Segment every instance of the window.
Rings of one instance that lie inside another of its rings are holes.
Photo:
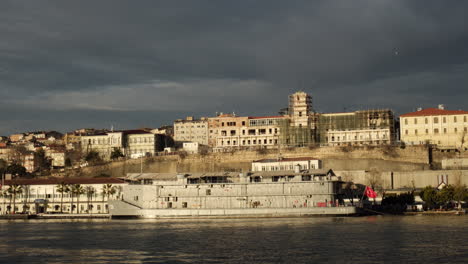
[[[428,134],[429,133],[428,129],[425,129],[425,133]]]
[[[463,120],[465,121],[463,122],[467,122],[467,116],[464,116]]]
[[[302,117],[302,112],[299,112],[299,117]]]
[[[206,195],[211,195],[211,189],[206,189]]]
[[[417,124],[417,118],[414,118],[414,124]]]
[[[443,117],[443,123],[446,123],[446,117]]]
[[[457,133],[458,131],[458,129],[456,128],[454,128],[454,132]]]
[[[245,121],[242,121],[242,126],[245,126]]]
[[[404,122],[406,126],[407,124],[408,126],[408,119],[405,118]]]
[[[454,117],[454,121],[456,124],[457,121],[457,117],[455,115]]]
[[[438,134],[439,133],[439,129],[435,128],[437,129],[434,129],[434,134]]]
[[[425,124],[428,124],[428,118],[425,118]]]
[[[187,202],[182,202],[182,208],[187,208],[188,205]]]
[[[438,123],[439,121],[438,122],[438,117],[434,117],[433,121],[434,123]]]
[[[447,128],[444,128],[443,131],[444,134],[448,133],[447,132]]]
[[[408,130],[405,130],[405,135],[408,135]]]
[[[416,128],[415,133],[416,136],[418,134],[418,130]]]

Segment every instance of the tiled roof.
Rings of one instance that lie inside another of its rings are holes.
[[[402,117],[406,117],[423,116],[427,116],[446,115],[459,115],[468,114],[468,111],[458,110],[444,110],[436,108],[428,108],[420,111],[412,112],[401,115],[399,116]]]
[[[22,179],[6,180],[5,185],[15,184],[24,185],[56,185],[61,183],[72,184],[121,184],[125,181],[117,178],[103,177],[101,178],[59,178],[37,179]]]
[[[318,159],[310,157],[298,157],[294,158],[283,158],[279,160],[280,159],[263,159],[254,161],[252,162],[266,163],[271,162],[275,162],[282,161],[280,162],[298,161],[303,161],[314,160],[318,160]]]

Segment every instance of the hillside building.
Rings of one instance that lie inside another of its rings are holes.
[[[456,110],[445,110],[444,105],[440,105],[436,108],[418,109],[418,111],[404,114],[400,116],[400,135],[401,141],[407,144],[433,144],[442,149],[468,149],[468,111]]]

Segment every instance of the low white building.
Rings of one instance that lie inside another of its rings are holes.
[[[200,144],[197,142],[184,142],[183,145],[183,150],[187,152],[188,153],[193,154],[198,153],[200,148]]]
[[[299,170],[308,170],[321,169],[322,165],[320,160],[314,158],[308,157],[300,157],[296,158],[285,158],[269,159],[265,159],[257,160],[252,162],[252,171],[276,171],[291,170],[295,170],[297,165]]]
[[[0,214],[25,213],[31,214],[44,213],[56,213],[91,214],[108,213],[108,199],[118,199],[122,194],[122,186],[127,183],[119,179],[115,178],[51,178],[47,179],[20,179],[6,180],[5,185],[1,187],[0,206]],[[63,182],[69,190],[79,187],[81,194],[74,194],[70,191],[60,192],[60,186]]]

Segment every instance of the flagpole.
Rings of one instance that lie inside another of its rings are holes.
[[[366,192],[367,188],[367,186],[366,186],[363,192],[360,202],[360,203],[363,208],[363,198]]]

